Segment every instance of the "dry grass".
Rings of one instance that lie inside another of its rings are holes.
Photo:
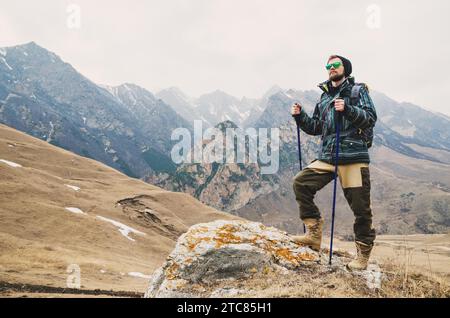
[[[344,298],[353,297],[362,298],[366,297],[377,298],[446,298],[450,297],[450,287],[444,280],[438,276],[429,276],[424,273],[419,273],[415,271],[410,271],[406,268],[391,263],[382,265],[383,276],[382,276],[380,288],[371,289],[367,286],[365,277],[358,276],[342,270],[331,271],[327,272],[302,272],[295,275],[275,275],[273,274],[256,276],[246,282],[242,282],[235,287],[246,291],[237,297],[251,297],[258,298],[262,297],[289,298]]]
[[[414,269],[406,262],[402,265],[399,266],[397,262],[392,261],[383,263],[383,272],[385,276],[383,280],[381,289],[377,292],[379,297],[391,297],[414,298],[446,298],[450,297],[450,287],[446,279],[439,275],[426,272],[420,272]]]

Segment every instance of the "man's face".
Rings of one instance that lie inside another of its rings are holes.
[[[328,64],[331,64],[336,62],[340,62],[341,64],[338,68],[334,68],[333,66],[328,70],[329,78],[330,80],[334,81],[338,81],[344,78],[344,68],[341,59],[337,58],[334,58],[329,61],[328,60]]]

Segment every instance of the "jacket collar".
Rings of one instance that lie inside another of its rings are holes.
[[[331,80],[326,80],[328,81],[323,82],[318,85],[319,88],[326,93],[329,93],[331,82]],[[347,85],[351,85],[355,84],[355,78],[352,76],[350,76],[346,78],[342,84],[341,88],[344,89]]]

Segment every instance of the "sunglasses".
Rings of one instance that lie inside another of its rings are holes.
[[[331,63],[326,65],[326,69],[329,70],[333,67],[335,69],[339,68],[342,64],[342,62],[336,61],[338,62]]]

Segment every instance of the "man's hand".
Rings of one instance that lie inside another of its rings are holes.
[[[296,103],[292,106],[291,110],[291,114],[294,116],[295,115],[299,115],[301,112],[301,105],[297,103]]]
[[[336,99],[334,103],[335,109],[336,111],[343,112],[345,108],[345,103],[344,99]]]

